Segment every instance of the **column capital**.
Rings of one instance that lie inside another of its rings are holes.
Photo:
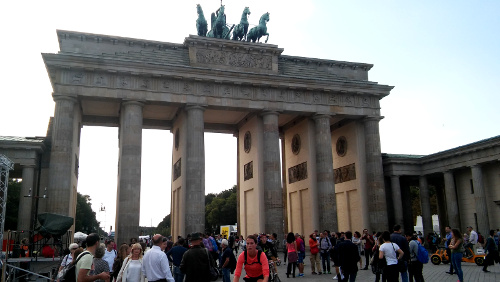
[[[142,108],[145,104],[145,103],[140,101],[134,100],[123,100],[121,104],[122,106],[135,105],[140,106]]]
[[[278,110],[270,109],[264,109],[266,110],[262,110],[259,115],[262,116],[270,115],[274,115],[279,116],[280,112]]]
[[[205,111],[206,107],[206,105],[194,104],[188,104],[185,106],[185,110],[189,110],[198,109],[204,111]]]
[[[472,169],[480,169],[482,166],[482,164],[478,163],[468,166]]]
[[[77,96],[72,96],[60,94],[54,92],[52,95],[53,97],[54,102],[65,101],[69,101],[75,103],[79,102],[78,101],[76,97]]]
[[[391,179],[395,178],[399,179],[400,177],[400,175],[390,175]]]
[[[36,168],[36,164],[21,164],[23,163],[20,164],[23,169],[26,168]]]
[[[377,122],[383,119],[385,117],[383,116],[367,116],[363,118],[363,121],[377,121]]]

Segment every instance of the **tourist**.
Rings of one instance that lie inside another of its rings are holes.
[[[330,251],[332,248],[332,244],[330,240],[327,235],[327,234],[326,230],[324,232],[320,234],[319,246],[320,250],[320,254],[322,262],[323,273],[326,274],[326,273],[331,274],[330,267]]]
[[[385,264],[385,258],[381,259],[379,257],[379,249],[380,247],[383,243],[383,241],[380,234],[377,233],[377,240],[375,240],[375,245],[372,250],[373,255],[370,263],[372,266],[372,272],[376,275],[375,280],[375,282],[379,282],[380,281],[380,277],[383,271],[383,266],[387,265]],[[383,259],[383,264],[382,262]]]
[[[452,229],[452,238],[451,242],[449,246],[451,250],[451,262],[453,265],[455,271],[458,276],[460,282],[463,282],[463,274],[461,266],[461,263],[463,255],[464,249],[463,244],[464,246],[464,241],[460,232],[458,229]]]
[[[108,265],[110,272],[111,270],[110,275],[113,276],[112,269],[113,271],[113,264],[115,259],[117,255],[117,251],[113,248],[115,248],[115,244],[113,240],[109,240],[105,242],[106,246],[105,252],[103,258],[108,264]]]
[[[229,243],[227,239],[222,239],[221,242],[222,255],[221,256],[221,262],[222,274],[223,282],[230,282],[230,272],[233,271],[236,265],[236,259],[230,247],[228,247]]]
[[[159,234],[153,235],[153,242],[154,246],[144,255],[142,266],[142,271],[146,278],[151,282],[158,281],[158,280],[163,281],[174,282],[169,266],[168,260],[165,254],[161,249],[161,247],[163,244],[163,236]]]
[[[354,282],[356,279],[358,269],[357,264],[361,259],[359,252],[359,247],[352,242],[353,235],[354,234],[350,231],[345,232],[345,237],[344,241],[334,247],[338,250],[337,251],[339,259],[339,264],[341,271],[342,281]],[[360,239],[360,235],[358,231],[359,236],[358,239]]]
[[[468,226],[467,229],[470,235],[469,236],[469,240],[467,244],[465,246],[466,252],[468,252],[469,247],[472,248],[473,253],[472,254],[468,254],[468,258],[470,258],[474,256],[477,252],[478,236],[477,232],[474,230],[473,230],[472,226]]]
[[[210,272],[210,268],[213,264],[213,260],[209,252],[202,244],[202,233],[192,233],[191,236],[190,247],[184,254],[180,264],[180,269],[185,275],[185,282],[209,282],[211,277]],[[205,237],[208,238],[208,235]]]
[[[184,274],[180,269],[180,265],[184,254],[188,249],[184,247],[185,241],[183,237],[179,238],[175,245],[166,253],[169,260],[173,265],[173,275],[175,282],[182,282],[184,279]]]
[[[353,235],[352,233],[350,234],[354,236],[352,238],[352,242],[355,246],[356,245],[358,252],[359,257],[360,255],[359,266],[360,264],[359,268],[362,269],[362,260],[361,253],[363,248],[362,245],[362,241],[360,232],[356,231],[355,231]]]
[[[423,265],[418,259],[418,248],[419,244],[417,236],[413,234],[409,231],[406,235],[407,240],[409,241],[410,263],[408,267],[409,277],[410,281],[420,282],[424,282],[423,274],[422,273],[423,269]]]
[[[403,258],[404,264],[404,269],[400,269],[401,277],[402,282],[409,282],[408,277],[407,268],[410,258],[409,247],[409,243],[407,239],[405,238],[401,232],[401,227],[399,224],[395,224],[393,228],[393,232],[390,236],[390,241],[397,244],[404,254]]]
[[[319,248],[315,233],[313,233],[308,237],[310,237],[309,241],[310,253],[311,271],[311,274],[316,275],[316,268],[320,273],[321,267],[319,255]]]
[[[76,281],[94,281],[99,279],[104,280],[109,280],[109,273],[105,272],[95,275],[90,275],[90,270],[94,269],[93,260],[96,249],[99,247],[99,242],[100,238],[96,233],[92,233],[87,236],[86,241],[86,250],[79,255],[75,261],[77,261],[75,271]]]
[[[286,243],[287,249],[288,262],[287,269],[287,277],[288,279],[291,273],[293,276],[291,277],[295,278],[295,270],[297,263],[298,257],[297,246],[296,248],[295,237],[294,235],[291,231],[287,236],[287,245]]]
[[[246,245],[247,249],[239,255],[235,271],[234,276],[233,282],[238,282],[240,278],[243,266],[246,273],[244,280],[248,282],[267,282],[269,278],[269,266],[267,258],[265,254],[262,251],[259,258],[258,256],[257,243],[257,237],[254,235],[249,235],[246,240]]]
[[[132,250],[129,256],[125,258],[122,265],[117,278],[117,282],[145,282],[145,277],[142,271],[143,262],[142,247],[140,243],[136,243],[132,245]]]
[[[398,275],[399,274],[398,267],[398,260],[403,258],[404,252],[399,248],[398,244],[391,242],[391,236],[388,231],[384,231],[381,236],[383,243],[379,249],[379,259],[385,259],[386,265],[383,270],[382,280],[389,282],[399,282]]]
[[[114,260],[113,265],[112,271],[113,277],[116,281],[119,272],[122,266],[123,262],[128,255],[128,245],[125,243],[121,245]]]
[[[369,262],[372,255],[372,250],[375,244],[375,241],[372,235],[370,235],[367,229],[364,229],[363,231],[363,235],[362,239],[365,240],[364,248],[365,262],[365,266],[363,269],[363,270],[367,270],[368,268]]]
[[[487,239],[485,244],[485,248],[484,248],[487,254],[483,266],[483,271],[486,272],[491,272],[487,270],[487,269],[489,265],[494,265],[495,261],[499,261],[499,256],[495,241],[494,240],[495,232],[494,230],[490,230],[489,235],[490,235]]]
[[[445,238],[442,239],[442,241],[445,241],[445,245],[446,253],[449,259],[451,260],[451,251],[449,247],[452,237],[452,230],[450,226],[446,226],[445,228],[445,232],[446,232]],[[445,272],[451,275],[455,274],[454,273],[453,270],[453,266],[451,262],[449,271]]]
[[[100,246],[96,249],[95,253],[94,262],[93,260],[94,267],[92,271],[91,269],[91,274],[93,275],[97,275],[104,272],[110,274],[110,271],[108,262],[104,260],[103,259],[104,254],[106,249],[105,244],[100,244]],[[105,282],[105,280],[99,279],[98,278],[97,282]]]
[[[297,250],[298,257],[297,264],[299,271],[299,277],[303,277],[304,275],[304,267],[305,249],[305,245],[304,241],[298,233],[295,233],[295,237]]]
[[[274,246],[271,241],[268,240],[266,235],[261,235],[257,248],[259,249],[259,248],[265,253],[268,260],[269,261],[273,261],[273,266],[276,273],[277,269],[275,263],[277,260],[277,252]]]
[[[69,245],[69,249],[70,253],[63,257],[62,261],[61,262],[60,268],[59,268],[57,277],[58,279],[61,278],[64,273],[63,269],[67,268],[72,262],[74,258],[74,254],[75,252],[79,247],[77,243],[73,243]]]

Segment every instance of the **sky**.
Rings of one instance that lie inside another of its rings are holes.
[[[238,23],[245,5],[251,9],[250,24],[257,24],[260,16],[266,12],[270,13],[268,44],[278,45],[288,55],[375,64],[369,73],[369,80],[395,87],[388,96],[381,100],[381,113],[385,117],[380,123],[381,146],[384,153],[416,154],[431,154],[499,135],[500,106],[500,1],[391,1],[387,0],[369,1],[303,0],[299,1],[223,0],[228,23]],[[0,43],[0,116],[0,136],[45,136],[49,119],[54,113],[52,90],[41,53],[58,53],[57,29],[177,43],[182,43],[189,34],[196,34],[196,4],[201,4],[206,18],[221,5],[219,0],[146,1],[3,1],[0,5],[0,28],[2,39]],[[114,226],[116,199],[118,151],[118,128],[84,126],[81,133],[80,167],[78,191],[91,196],[93,209],[104,227]],[[143,137],[140,226],[156,226],[170,211],[170,190],[172,135],[169,131],[143,130]],[[236,139],[231,135],[205,133],[206,193],[217,193],[236,185]],[[100,212],[101,204],[107,211]]]

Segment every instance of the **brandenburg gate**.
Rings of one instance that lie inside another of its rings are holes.
[[[379,136],[380,100],[389,94],[392,87],[368,81],[369,64],[282,55],[283,49],[275,45],[210,38],[190,35],[182,44],[58,30],[60,50],[57,54],[42,54],[52,84],[55,106],[49,174],[49,193],[47,211],[71,216],[76,212],[80,133],[82,126],[119,126],[119,150],[116,231],[117,243],[139,235],[142,129],[170,130],[173,134],[171,183],[161,183],[162,189],[171,189],[171,210],[157,210],[165,215],[171,212],[173,237],[205,229],[205,149],[204,132],[232,133],[237,139],[238,232],[244,235],[261,232],[281,234],[290,231],[306,234],[315,229],[343,230],[354,229],[387,230],[388,220]]]

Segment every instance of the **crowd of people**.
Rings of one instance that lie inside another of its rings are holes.
[[[69,252],[62,260],[58,277],[60,279],[71,266],[75,267],[76,281],[95,281],[142,282],[146,281],[173,282],[210,281],[214,275],[222,275],[222,282],[231,282],[231,273],[234,273],[233,282],[238,282],[245,270],[244,280],[248,282],[267,282],[271,273],[278,273],[277,264],[281,263],[278,252],[283,250],[287,278],[303,277],[306,252],[305,238],[301,234],[289,232],[281,242],[276,234],[253,234],[246,237],[230,235],[227,239],[219,235],[196,233],[189,234],[186,238],[179,237],[175,243],[170,238],[158,234],[151,237],[151,246],[134,238],[128,243],[123,243],[118,248],[113,240],[108,240],[102,245],[97,234],[90,234],[81,245],[74,243],[69,246]],[[328,275],[335,271],[333,280],[346,281],[355,281],[359,270],[373,270],[375,282],[382,281],[406,281],[424,282],[423,268],[428,259],[428,253],[422,246],[426,241],[429,248],[433,246],[419,234],[414,232],[402,233],[400,225],[394,225],[392,232],[370,232],[366,229],[361,233],[357,231],[333,232],[326,230],[322,232],[315,231],[308,236],[309,254],[311,275]],[[464,250],[468,247],[475,253],[479,244],[483,247],[487,255],[482,270],[488,272],[488,266],[500,261],[498,253],[498,233],[491,229],[489,238],[484,238],[484,243],[480,243],[478,234],[469,226],[466,234],[447,226],[445,237],[437,239],[446,247],[450,261],[449,275],[457,274],[459,281],[463,281],[463,272],[461,267],[462,257],[471,255]],[[427,260],[422,260],[422,256],[426,256]]]

